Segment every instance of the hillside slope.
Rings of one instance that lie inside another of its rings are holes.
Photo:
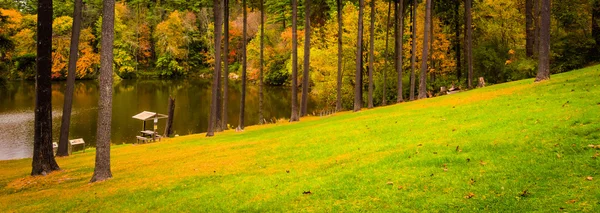
[[[301,122],[249,127],[242,133],[228,131],[210,139],[200,135],[180,137],[153,144],[114,146],[112,150],[112,169],[114,178],[106,182],[89,184],[93,171],[94,151],[56,160],[63,170],[44,177],[29,177],[31,159],[0,162],[0,212],[67,211],[211,211],[381,211],[472,211],[476,210],[520,212],[525,211],[600,211],[600,166],[600,150],[588,147],[589,143],[600,145],[600,65],[554,76],[548,82],[534,83],[531,79],[493,86],[452,95],[367,110],[356,113],[346,112],[323,118],[304,118]]]

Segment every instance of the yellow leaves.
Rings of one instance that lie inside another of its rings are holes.
[[[3,16],[7,16],[8,18],[7,23],[0,29],[0,33],[2,34],[7,33],[7,34],[11,34],[18,30],[21,24],[23,17],[20,12],[17,11],[13,9],[4,9],[0,8],[0,14]]]
[[[92,43],[95,39],[95,37],[92,33],[90,28],[86,28],[81,31],[79,48],[79,52],[80,52],[76,67],[76,75],[80,78],[93,73],[95,66],[99,65],[100,61],[100,57],[99,54],[93,51]]]
[[[67,76],[70,50],[72,22],[72,18],[66,16],[55,18],[53,26],[53,53],[52,78],[63,78]],[[98,66],[100,61],[99,54],[94,52],[92,45],[96,38],[92,33],[91,28],[81,29],[78,47],[79,53],[78,61],[76,63],[76,77],[81,78],[91,74],[96,66]]]
[[[158,54],[168,54],[172,56],[177,59],[183,59],[187,57],[188,52],[186,47],[191,41],[186,39],[186,33],[183,20],[179,11],[175,10],[170,14],[168,18],[157,25],[154,35],[157,43],[157,50]]]
[[[12,40],[16,42],[15,49],[15,55],[18,56],[23,55],[29,53],[34,53],[36,50],[35,36],[35,32],[31,29],[26,28],[20,31],[12,37]]]
[[[429,44],[428,45],[433,48],[429,49],[430,59],[428,62],[428,66],[437,68],[432,72],[440,74],[445,74],[453,72],[455,70],[456,62],[454,58],[451,54],[451,43],[449,39],[451,35],[447,34],[442,31],[442,21],[433,16],[433,45]],[[421,64],[423,48],[423,42],[425,11],[424,4],[419,4],[417,9],[416,34],[416,59],[415,70],[421,70]],[[408,15],[404,22],[405,26],[404,31],[404,35],[409,38],[403,45],[403,52],[405,59],[403,62],[404,69],[411,69],[410,65],[411,61],[412,37],[410,30],[410,26],[412,26],[412,21]],[[431,42],[431,38],[429,38],[429,42]]]
[[[593,179],[593,177],[591,176],[589,176],[587,177],[586,178],[587,181],[592,181]]]

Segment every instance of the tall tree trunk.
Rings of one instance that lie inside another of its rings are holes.
[[[456,72],[457,82],[460,82],[462,77],[462,73],[461,62],[462,62],[461,57],[460,26],[459,12],[460,4],[460,0],[455,0],[455,21],[455,50],[457,67],[456,68]]]
[[[534,0],[525,0],[526,12],[525,11],[526,19],[526,56],[528,57],[532,57],[533,55],[534,50],[535,34],[535,30],[533,17],[534,15],[533,11],[534,5]]]
[[[216,132],[222,132],[226,128],[222,126],[222,104],[223,98],[221,93],[222,87],[222,78],[221,74],[222,72],[221,68],[222,58],[221,46],[222,42],[222,36],[223,10],[224,0],[220,0],[219,3],[220,4],[219,9],[219,19],[220,17],[219,26],[219,44],[218,48],[219,50],[218,59],[219,67],[217,75],[217,82],[216,99],[216,108],[215,106],[216,114],[215,121],[213,122],[215,126],[214,127]],[[217,55],[214,56],[217,57]],[[217,62],[217,60],[214,61]]]
[[[539,69],[536,78],[536,82],[542,81],[550,79],[550,9],[551,5],[550,0],[542,0],[541,11],[540,36],[540,40],[539,63]]]
[[[112,177],[110,166],[110,151],[112,103],[113,81],[112,83],[113,65],[113,50],[114,34],[115,0],[104,0],[103,5],[102,30],[101,51],[101,63],[99,79],[100,90],[98,112],[97,129],[96,156],[94,173],[91,182],[103,181]]]
[[[411,67],[410,86],[410,92],[409,96],[410,100],[411,101],[415,100],[415,91],[416,77],[415,75],[416,63],[416,16],[417,0],[413,0],[412,10],[411,14],[412,22],[412,31],[411,29],[412,37],[412,47],[411,52],[412,56],[411,61]]]
[[[224,41],[223,62],[224,68],[223,66],[224,71],[223,76],[223,87],[222,110],[222,125],[221,125],[224,130],[228,129],[228,118],[227,114],[228,110],[228,100],[229,96],[228,92],[229,74],[229,0],[224,0]]]
[[[389,37],[389,29],[390,23],[391,9],[392,1],[388,1],[388,9],[386,23],[386,38],[385,43],[384,64],[385,69],[382,69],[382,81],[383,79],[382,86],[382,106],[388,105],[387,104],[387,98],[386,94],[387,88],[386,81],[387,83],[386,75],[386,71],[388,67],[388,57],[389,49],[388,51]],[[394,7],[395,9],[397,4],[394,0]]]
[[[244,127],[244,122],[245,106],[246,86],[247,58],[247,5],[246,0],[243,0],[243,39],[242,52],[243,50],[242,57],[243,57],[242,62],[242,85],[241,100],[239,118],[239,124],[238,129],[243,131]]]
[[[56,156],[68,156],[68,140],[72,107],[74,89],[76,65],[78,58],[78,46],[79,42],[80,32],[82,17],[82,0],[75,0],[74,9],[74,18],[72,28],[71,40],[69,58],[69,64],[68,71],[67,82],[64,100],[63,113],[61,124],[59,143],[58,150]]]
[[[301,111],[301,116],[306,116],[307,114],[308,90],[309,86],[309,82],[310,76],[309,77],[310,61],[310,36],[311,32],[310,23],[310,8],[311,0],[305,0],[305,29],[304,52],[303,81],[302,88]]]
[[[298,97],[297,90],[298,84],[297,80],[298,70],[298,60],[297,62],[298,55],[297,50],[298,46],[297,35],[297,13],[298,5],[297,0],[292,0],[292,8],[293,12],[292,16],[292,86],[291,90],[292,94],[292,101],[290,122],[300,121],[299,120]]]
[[[534,49],[533,53],[535,59],[539,57],[540,45],[540,32],[541,24],[540,26],[541,21],[540,17],[541,13],[541,0],[534,0],[534,9],[533,7],[534,13],[534,18],[533,16],[534,24]]]
[[[396,67],[395,67],[397,74],[397,103],[400,103],[404,101],[403,94],[403,81],[402,83],[403,75],[402,65],[403,63],[403,47],[404,25],[404,0],[399,0],[399,3],[397,3],[395,8],[396,12],[396,42],[397,40],[395,49],[397,53],[396,56]]]
[[[221,35],[222,27],[221,29],[222,21],[222,15],[221,0],[213,0],[214,22],[214,44],[215,54],[214,52],[215,60],[215,64],[213,73],[212,92],[211,100],[209,121],[208,128],[206,136],[209,137],[214,136],[214,132],[217,121],[218,106],[217,102],[219,101],[218,97],[219,89],[219,84],[221,64]]]
[[[471,4],[472,0],[465,0],[465,14],[466,20],[465,24],[466,32],[466,45],[465,50],[466,48],[466,54],[468,73],[468,81],[467,79],[468,88],[472,88],[473,70],[472,48],[472,23]]]
[[[261,20],[261,26],[260,47],[260,63],[259,84],[259,124],[264,124],[263,107],[263,83],[264,55],[264,27],[265,23],[264,8],[264,4],[263,0],[260,0]]]
[[[354,107],[354,111],[360,111],[362,104],[362,65],[363,57],[362,59],[363,43],[363,19],[364,7],[365,5],[364,0],[359,0],[359,16],[358,21],[357,44],[356,62],[355,85],[355,90]]]
[[[368,76],[369,80],[368,91],[368,108],[373,108],[373,91],[374,87],[373,83],[374,61],[374,47],[375,39],[374,32],[375,26],[374,28],[375,22],[375,0],[371,0],[370,4],[371,10],[370,19],[370,37],[369,64],[369,71]]]
[[[341,97],[342,75],[342,54],[343,48],[342,44],[343,30],[342,9],[342,5],[341,0],[337,0],[337,9],[338,31],[338,64],[337,85],[337,93],[336,110],[339,111],[342,109],[341,101]]]
[[[285,13],[282,13],[283,20],[282,18],[283,22],[282,20],[283,29],[285,30],[287,26],[286,25],[286,18]]]
[[[595,56],[594,60],[597,60],[600,56],[600,0],[595,0],[593,5],[592,12],[592,37],[594,38],[595,42],[595,47],[593,53]]]
[[[45,175],[53,171],[60,169],[53,156],[52,137],[52,106],[51,99],[52,95],[51,84],[52,48],[52,24],[53,8],[52,0],[38,0],[37,40],[37,56],[36,60],[37,64],[36,87],[34,134],[34,146],[31,176],[41,175]]]
[[[422,64],[421,67],[420,80],[418,98],[419,99],[427,98],[426,83],[427,79],[428,63],[428,58],[429,44],[428,40],[430,35],[431,25],[430,27],[431,21],[431,4],[432,0],[427,0],[426,7],[426,11],[424,31],[423,42]]]
[[[434,6],[433,2],[432,2],[430,10],[429,29],[429,51],[428,58],[431,70],[433,71],[430,73],[431,77],[431,82],[435,82],[435,68],[436,64],[433,59],[434,51],[433,44],[434,46],[434,27],[435,29],[434,22]]]

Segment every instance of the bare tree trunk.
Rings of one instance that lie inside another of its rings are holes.
[[[222,27],[221,29],[222,21],[222,17],[221,0],[213,0],[214,21],[214,42],[215,54],[214,52],[215,60],[215,65],[213,73],[212,92],[209,121],[206,137],[210,137],[214,136],[214,132],[217,121],[218,106],[217,102],[219,101],[218,97],[219,89],[219,84],[221,64],[221,35]]]
[[[434,6],[433,2],[432,2],[430,10],[430,18],[429,23],[430,21],[429,34],[430,36],[428,40],[429,40],[429,51],[428,58],[431,70],[433,71],[430,73],[431,77],[431,82],[435,82],[435,68],[436,64],[433,59],[434,51],[435,51],[433,47],[434,43],[434,27],[435,29],[434,22]]]
[[[371,9],[370,20],[371,18],[370,25],[370,40],[369,61],[369,71],[368,76],[369,80],[368,95],[368,108],[373,108],[373,91],[374,87],[373,83],[374,61],[374,45],[375,39],[374,35],[375,15],[375,0],[371,0],[370,5]]]
[[[421,68],[420,79],[418,99],[420,99],[427,98],[426,83],[427,79],[428,63],[428,52],[429,44],[428,40],[430,35],[431,13],[431,4],[432,0],[427,0],[426,7],[426,11],[424,31],[423,46],[422,63]]]
[[[70,119],[72,110],[72,106],[74,89],[76,65],[78,58],[78,48],[82,16],[82,0],[75,0],[74,11],[74,18],[72,28],[71,40],[69,58],[69,64],[68,71],[67,82],[64,100],[63,113],[60,132],[59,145],[56,156],[68,156],[68,140],[70,124]]]
[[[472,23],[471,4],[472,0],[465,0],[465,14],[466,20],[465,24],[466,32],[466,54],[468,73],[468,81],[467,79],[468,88],[473,88],[472,84],[473,74],[473,68],[472,47]]]
[[[342,54],[343,48],[342,44],[343,31],[342,26],[343,28],[342,11],[342,5],[341,0],[337,0],[337,6],[338,34],[338,65],[337,86],[337,93],[336,110],[339,111],[342,109],[341,100],[341,96],[342,76]]]
[[[539,69],[536,78],[536,82],[542,81],[550,79],[550,13],[550,9],[551,5],[550,0],[542,0],[541,13],[540,36],[540,40],[539,63]]]
[[[456,43],[455,50],[457,67],[456,68],[456,73],[457,81],[460,82],[462,76],[461,61],[462,63],[461,57],[460,28],[459,10],[460,4],[460,0],[456,0],[455,5],[455,37]]]
[[[597,60],[600,55],[600,0],[595,0],[593,4],[592,13],[592,37],[594,38],[595,42],[595,47],[593,53],[595,56],[594,60]]]
[[[110,143],[111,135],[112,97],[113,89],[112,85],[113,63],[113,55],[115,4],[115,0],[104,0],[103,5],[102,30],[101,51],[101,63],[99,79],[100,91],[98,111],[97,129],[96,156],[94,173],[91,182],[103,181],[112,177],[110,166]]]
[[[416,16],[417,0],[413,0],[412,10],[411,14],[412,22],[412,48],[411,52],[412,56],[411,61],[411,66],[410,87],[410,92],[409,96],[410,100],[411,101],[415,100],[415,96],[416,78],[415,74],[416,64]]]
[[[171,96],[169,97],[168,106],[168,117],[165,130],[164,136],[166,137],[170,137],[173,133],[173,125],[174,115],[175,103],[175,99]]]
[[[298,46],[297,35],[297,6],[298,8],[297,0],[292,0],[292,8],[293,12],[292,16],[292,86],[291,90],[292,94],[292,101],[290,122],[300,121],[299,120],[298,99],[297,94],[297,90],[298,84],[297,79],[298,71],[297,69],[298,63],[297,59],[298,55],[297,50]]]
[[[219,32],[218,37],[219,41],[218,50],[218,56],[216,51],[215,52],[215,62],[218,62],[218,74],[216,71],[217,77],[216,88],[216,107],[214,108],[216,112],[215,116],[215,120],[213,121],[214,125],[214,130],[217,132],[222,132],[226,128],[222,126],[222,106],[221,106],[223,99],[221,95],[222,83],[221,69],[222,57],[221,47],[222,41],[222,37],[223,9],[223,5],[225,0],[219,0],[220,4],[219,9],[219,26],[218,28]],[[215,30],[215,36],[217,35]],[[216,59],[218,57],[218,61]]]
[[[525,0],[526,12],[525,11],[526,19],[526,56],[528,57],[532,57],[533,55],[534,50],[535,34],[535,30],[533,18],[534,14],[533,13],[534,4],[534,0]]]
[[[310,36],[311,32],[310,23],[310,8],[311,4],[310,0],[305,0],[305,29],[304,52],[304,66],[302,90],[301,109],[301,116],[306,116],[307,114],[308,90],[309,86],[309,82],[310,76],[309,77],[310,61]]]
[[[534,0],[534,9],[533,7],[534,13],[534,18],[533,16],[534,24],[534,49],[533,53],[535,59],[539,57],[540,45],[540,32],[541,24],[540,26],[541,19],[540,21],[541,7],[541,0]]]
[[[243,131],[244,127],[244,122],[245,106],[246,86],[247,58],[247,5],[246,0],[243,0],[243,43],[242,48],[243,53],[242,58],[243,56],[242,65],[242,87],[241,102],[240,106],[239,123],[238,129]]]
[[[389,52],[388,48],[389,40],[389,29],[390,23],[391,9],[392,1],[388,1],[388,10],[386,22],[386,38],[385,43],[384,64],[385,69],[382,69],[382,81],[383,79],[382,86],[382,106],[388,105],[387,104],[387,98],[386,94],[387,88],[386,81],[387,83],[386,75],[386,71],[388,67],[388,56]],[[395,9],[397,4],[394,0],[394,7]]]
[[[361,110],[362,104],[362,64],[363,58],[362,60],[363,36],[363,22],[364,4],[365,6],[364,0],[359,0],[359,16],[358,21],[357,44],[356,68],[355,79],[355,89],[354,108],[354,112]]]
[[[53,156],[52,137],[52,102],[51,78],[52,56],[52,27],[53,5],[51,0],[38,0],[37,49],[37,56],[36,60],[37,64],[36,87],[34,134],[34,145],[31,176],[41,175],[45,175],[53,171],[60,169]]]
[[[403,47],[404,25],[404,0],[399,0],[399,3],[396,4],[396,37],[396,53],[397,51],[396,58],[396,71],[398,75],[397,84],[397,103],[400,103],[404,101],[403,94],[403,81],[402,83],[403,75],[402,65],[403,63]]]
[[[223,80],[223,87],[222,110],[222,125],[221,125],[224,130],[228,129],[228,118],[227,114],[228,110],[228,101],[229,93],[228,95],[229,72],[229,0],[224,0],[224,40],[223,63],[224,67]]]
[[[260,48],[260,63],[259,84],[259,124],[264,124],[263,107],[263,83],[264,55],[264,27],[265,23],[264,8],[264,4],[263,0],[260,0],[261,20],[261,27]]]

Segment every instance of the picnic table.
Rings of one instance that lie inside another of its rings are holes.
[[[143,127],[141,131],[140,130],[141,135],[136,137],[137,143],[142,142],[147,143],[145,142],[151,141],[153,142],[162,138],[163,137],[159,135],[157,131],[158,125],[158,120],[168,118],[168,116],[166,115],[161,114],[153,112],[144,111],[140,113],[132,117],[132,118],[137,119],[143,121]],[[146,121],[154,121],[154,126],[153,130],[147,130],[146,127]]]

